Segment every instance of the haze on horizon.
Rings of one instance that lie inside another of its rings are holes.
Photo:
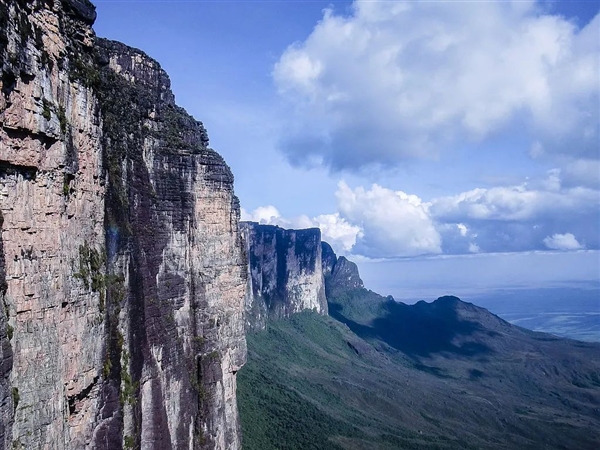
[[[381,293],[410,298],[452,288],[456,294],[508,287],[542,288],[563,285],[585,285],[600,292],[600,66],[600,8],[596,2],[538,1],[441,2],[389,1],[234,2],[174,1],[114,2],[98,0],[97,34],[138,47],[159,61],[170,76],[178,102],[207,126],[212,146],[224,156],[236,176],[236,191],[243,208],[242,219],[296,228],[318,226],[335,251],[357,261],[368,287]]]

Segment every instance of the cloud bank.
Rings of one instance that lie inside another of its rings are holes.
[[[334,170],[346,169],[357,170],[369,165],[396,165],[410,158],[432,158],[465,142],[478,143],[498,134],[526,133],[531,142],[530,155],[537,158],[551,155],[565,157],[575,179],[598,178],[583,162],[598,160],[599,118],[599,14],[581,30],[563,17],[543,13],[536,1],[436,2],[385,2],[355,1],[351,15],[345,16],[327,10],[308,38],[289,47],[274,66],[273,77],[279,92],[290,107],[291,121],[281,145],[290,162],[297,165],[325,164]]]
[[[388,258],[424,255],[517,252],[537,250],[575,250],[600,248],[600,190],[583,187],[563,187],[560,170],[551,170],[545,179],[525,182],[520,185],[473,189],[456,195],[444,196],[425,201],[417,196],[393,190],[374,184],[369,189],[361,186],[353,188],[340,181],[336,194],[337,212],[311,218],[304,216],[285,220],[273,206],[258,208],[251,213],[243,212],[243,219],[295,228],[314,226],[322,229],[324,238],[338,251],[373,258]]]

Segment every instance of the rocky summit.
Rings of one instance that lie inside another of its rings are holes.
[[[141,51],[119,43],[97,38],[92,28],[96,15],[94,6],[86,0],[0,0],[0,301],[0,449],[106,449],[129,448],[181,449],[240,449],[240,438],[236,400],[236,374],[246,359],[243,313],[246,284],[246,267],[238,225],[239,203],[233,192],[233,176],[223,159],[209,147],[206,128],[175,104],[168,77],[159,64]]]

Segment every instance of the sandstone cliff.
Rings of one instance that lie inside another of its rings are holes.
[[[364,287],[362,279],[360,277],[357,265],[343,256],[338,257],[328,243],[322,241],[322,268],[325,285],[325,290],[327,298],[333,297],[348,291],[359,289]]]
[[[288,230],[272,225],[263,225],[252,222],[241,222],[240,226],[245,243],[248,256],[248,283],[246,303],[247,328],[252,329],[260,329],[265,327],[268,319],[281,318],[306,309],[314,310],[322,314],[327,314],[327,305],[322,267],[321,242],[321,234],[318,228],[299,230]]]
[[[86,0],[0,0],[0,297],[2,305],[0,319],[0,448],[99,449],[134,448],[177,449],[240,449],[240,440],[235,391],[235,374],[246,358],[243,317],[246,269],[238,227],[239,205],[233,193],[233,177],[223,159],[209,147],[205,128],[175,104],[166,73],[144,53],[115,42],[96,39],[91,26],[96,18],[93,6]]]

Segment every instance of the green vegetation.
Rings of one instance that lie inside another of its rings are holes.
[[[139,382],[133,382],[129,374],[128,369],[128,362],[125,362],[126,359],[128,361],[127,353],[124,351],[124,361],[122,367],[122,374],[121,372],[122,384],[120,398],[121,404],[127,403],[133,406],[136,402],[136,397],[137,391],[139,387]]]
[[[45,99],[43,99],[42,102],[43,109],[42,114],[45,120],[49,121],[51,119],[51,115],[52,109],[50,102],[49,102]]]
[[[340,294],[329,303],[331,317],[305,312],[284,320],[269,322],[266,330],[248,334],[248,361],[238,374],[238,400],[245,450],[306,449],[388,450],[397,449],[476,449],[539,448],[541,442],[548,448],[592,448],[600,439],[600,423],[594,411],[599,401],[597,346],[571,341],[548,340],[542,336],[501,323],[485,310],[449,297],[432,304],[402,305],[363,289]]]
[[[99,292],[99,310],[102,314],[105,310],[105,304],[107,293],[113,303],[117,305],[121,303],[125,296],[124,279],[122,275],[109,274],[105,275],[104,271],[106,262],[106,255],[104,251],[100,252],[94,248],[91,248],[87,242],[79,246],[79,265],[78,272],[74,273],[74,277],[82,280],[86,289],[90,289],[94,292]]]
[[[135,445],[135,438],[131,436],[127,435],[124,438],[124,448],[127,449],[133,449]]]
[[[71,182],[74,178],[73,174],[65,173],[63,177],[63,194],[66,198],[70,195],[71,191]]]
[[[11,392],[12,396],[14,410],[16,410],[18,406],[20,399],[19,391],[17,387],[13,387]]]
[[[111,370],[112,366],[111,360],[107,352],[103,365],[103,374],[104,378],[108,378],[109,375]]]
[[[66,116],[65,110],[63,106],[59,105],[59,106],[57,110],[57,114],[59,121],[61,131],[63,135],[67,133],[68,122]]]
[[[91,58],[87,62],[81,55],[76,55],[70,60],[69,73],[71,81],[76,81],[88,88],[98,88],[101,83],[100,73],[96,67],[96,66]]]
[[[401,405],[397,387],[401,380],[394,373],[396,368],[380,358],[373,348],[353,335],[346,327],[330,318],[310,312],[293,315],[290,319],[270,323],[267,331],[248,334],[249,362],[238,374],[238,402],[242,424],[244,450],[305,449],[373,449],[422,448],[426,449],[449,448],[446,444],[452,440],[436,436],[423,436],[406,428],[402,422]]]
[[[104,268],[106,260],[106,255],[93,248],[92,249],[86,241],[79,248],[79,270],[73,275],[77,278],[82,279],[87,290],[91,287],[93,292],[98,292],[105,287],[105,283]]]

